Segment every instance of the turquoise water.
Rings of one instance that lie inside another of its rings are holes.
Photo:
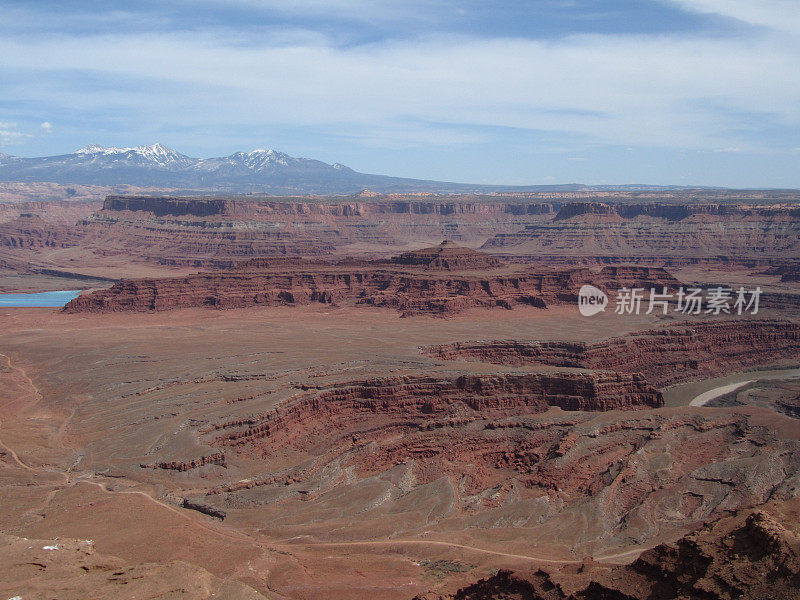
[[[34,293],[0,294],[0,307],[62,307],[68,302],[76,297],[80,294],[80,290],[67,290],[63,291],[58,291]]]

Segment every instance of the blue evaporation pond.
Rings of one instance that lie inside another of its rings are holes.
[[[75,298],[80,294],[80,290],[67,290],[63,291],[57,291],[34,293],[0,294],[0,307],[62,307],[71,300]]]

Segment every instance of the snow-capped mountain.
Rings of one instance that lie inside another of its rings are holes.
[[[151,165],[164,168],[179,167],[186,167],[194,164],[197,160],[177,152],[161,144],[157,143],[151,145],[132,148],[104,147],[94,144],[87,145],[69,156],[78,156],[102,167],[109,168],[119,164],[138,165]]]
[[[188,190],[211,190],[281,194],[352,194],[366,188],[379,192],[411,192],[418,191],[441,192],[482,192],[509,188],[428,181],[367,174],[355,171],[339,163],[330,164],[313,159],[294,157],[273,149],[258,149],[248,152],[237,152],[228,156],[204,159],[187,156],[156,142],[151,145],[120,148],[90,144],[73,153],[56,156],[29,158],[0,155],[0,181],[45,182],[98,185],[127,185]],[[584,186],[540,186],[548,189]]]
[[[358,173],[338,163],[332,165],[316,160],[291,156],[273,149],[258,149],[248,152],[237,152],[228,156],[203,159],[187,156],[161,144],[156,144],[132,147],[105,147],[95,144],[90,144],[70,154],[35,158],[25,158],[0,156],[0,181],[46,181],[60,183],[107,185],[129,184],[141,186],[207,190],[216,189],[241,192],[246,191],[283,194],[300,193],[350,193],[372,186],[383,190],[394,189],[419,189],[424,182]]]
[[[289,167],[291,164],[295,166],[301,164],[303,159],[298,159],[272,149],[267,150],[261,149],[257,149],[248,153],[238,152],[230,156],[225,158],[225,160],[239,163],[254,171],[261,171],[267,169],[273,169],[277,167]]]
[[[237,152],[229,156],[199,160],[194,167],[198,170],[209,172],[275,173],[295,169],[306,170],[310,168],[329,170],[334,167],[323,162],[305,158],[296,158],[284,153],[271,149],[267,150],[258,149],[250,152]]]

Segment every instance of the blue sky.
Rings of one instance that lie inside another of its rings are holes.
[[[603,184],[637,183],[800,188],[800,0],[541,0],[494,2],[462,1],[251,0],[24,2],[0,0],[0,151],[27,157],[71,152],[88,143],[127,146],[160,142],[192,156],[211,157],[262,147],[347,165],[362,172],[478,183],[532,184],[577,182]]]

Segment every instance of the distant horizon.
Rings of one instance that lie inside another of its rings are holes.
[[[155,140],[193,156],[224,157],[243,148],[273,147],[288,154],[344,164],[360,172],[436,181],[470,181],[477,185],[546,185],[567,181],[616,186],[621,181],[646,181],[651,185],[787,189],[800,188],[800,24],[796,0],[537,0],[489,4],[472,0],[413,0],[400,6],[387,0],[298,0],[289,4],[270,0],[140,1],[72,2],[4,0],[0,32],[2,99],[0,106],[0,152],[27,158],[70,154],[86,140],[105,146],[128,146],[131,140]]]
[[[620,189],[633,187],[652,188],[671,188],[691,190],[714,189],[718,190],[767,191],[800,191],[800,187],[735,187],[716,185],[690,184],[657,184],[646,182],[605,183],[601,184],[592,182],[580,181],[566,181],[541,184],[542,183],[512,184],[506,183],[488,184],[471,181],[435,180],[428,180],[438,183],[462,185],[489,186],[512,188],[578,186],[582,186],[612,189],[616,187]],[[11,154],[7,152],[2,153],[17,158],[25,159],[48,158],[58,156],[66,156],[79,153],[83,150],[95,146],[103,150],[113,150],[128,151],[158,146],[162,146],[186,157],[203,160],[228,157],[240,153],[251,154],[260,152],[265,153],[273,152],[295,158],[314,160],[320,160],[311,156],[295,156],[273,147],[267,147],[239,150],[235,150],[225,155],[211,156],[195,156],[160,142],[154,142],[149,144],[139,144],[132,146],[104,146],[93,143],[87,143],[72,151],[54,155],[32,156],[26,156]],[[367,173],[349,165],[345,165],[339,162],[325,163],[331,165],[338,164],[360,173],[390,177],[401,177],[390,173]],[[419,177],[404,177],[426,182],[426,179]],[[432,194],[445,194],[444,192],[431,191]],[[20,183],[35,183],[32,181],[21,181]],[[458,194],[464,192],[449,192],[448,194]],[[362,191],[371,191],[367,187]],[[249,195],[255,192],[250,192],[242,195]]]

